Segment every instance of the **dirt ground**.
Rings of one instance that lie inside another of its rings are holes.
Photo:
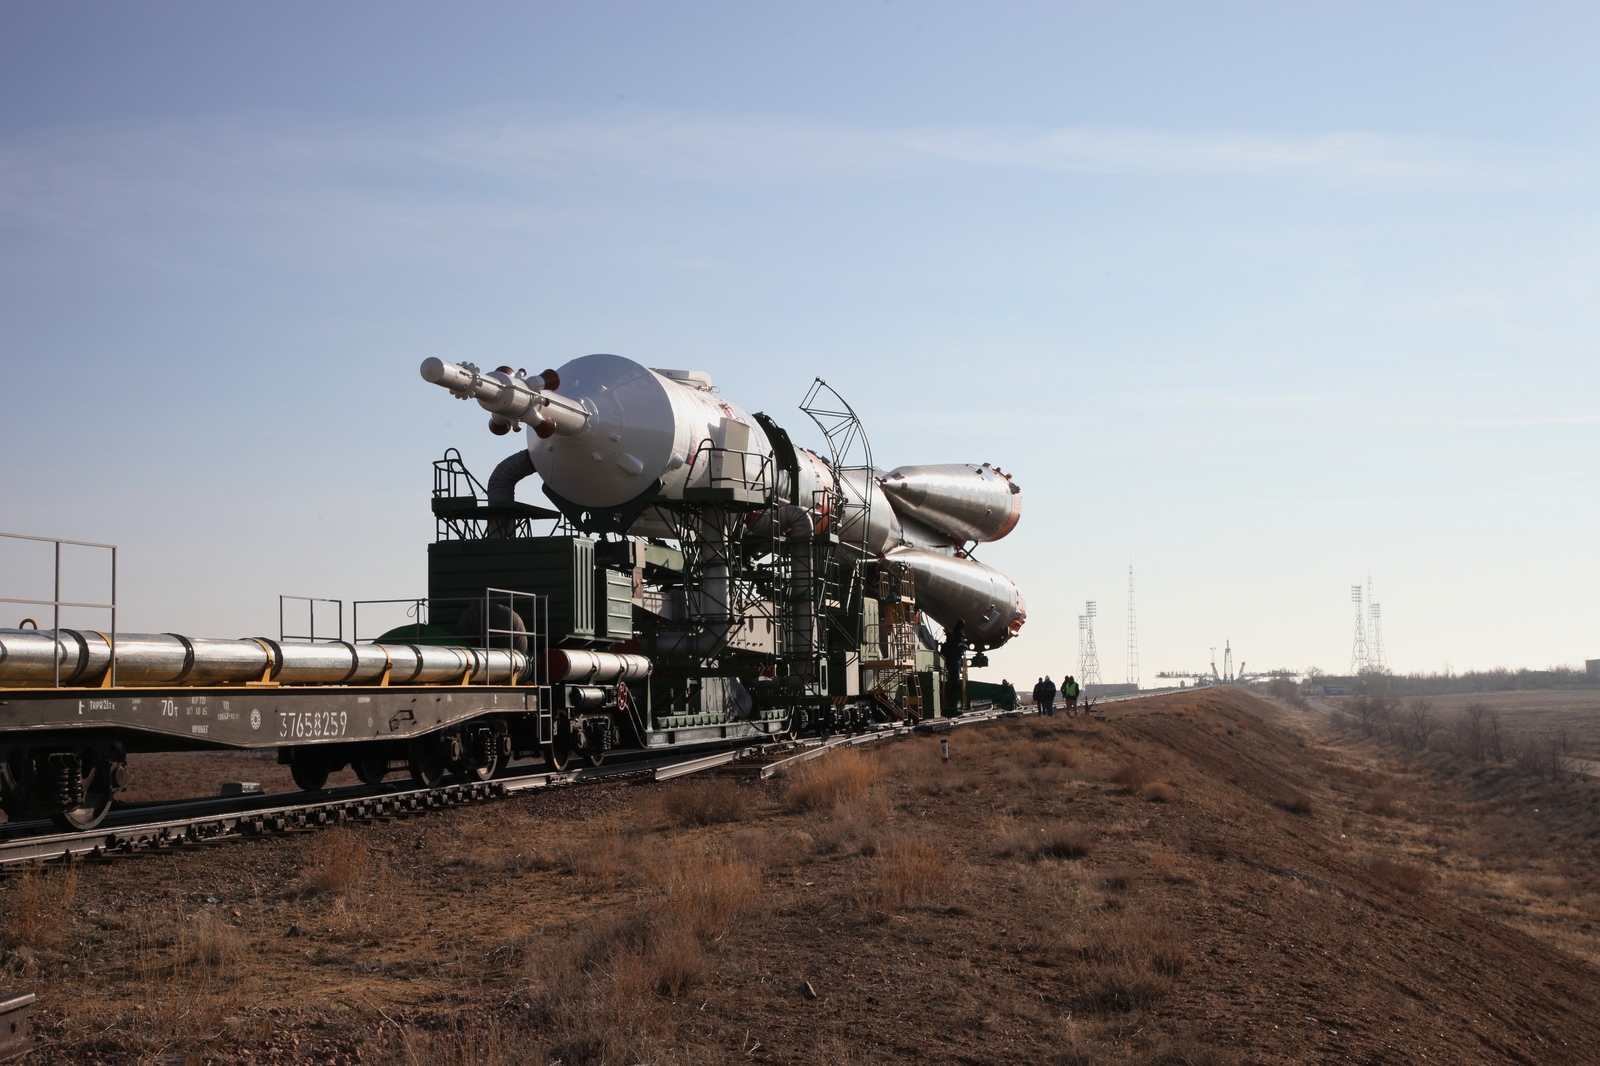
[[[1564,690],[1534,690],[1447,695],[1427,697],[1433,713],[1445,720],[1462,713],[1468,704],[1478,703],[1497,713],[1511,732],[1547,737],[1564,731],[1574,741],[1573,754],[1591,759],[1600,758],[1600,688]]]
[[[1410,759],[1326,726],[1327,718],[1224,689],[1115,704],[1105,720],[1028,718],[956,730],[944,764],[936,738],[920,737],[818,759],[790,780],[715,779],[573,788],[403,821],[208,847],[8,878],[0,889],[0,993],[36,991],[43,1044],[28,1063],[1169,1063],[1590,1063],[1600,1061],[1600,890],[1593,878],[1600,783],[1525,783],[1507,772]]]

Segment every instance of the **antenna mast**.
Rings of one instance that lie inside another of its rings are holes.
[[[1128,582],[1127,643],[1127,683],[1137,688],[1140,681],[1140,674],[1137,647],[1134,572],[1130,563]]]
[[[1087,601],[1085,613],[1079,616],[1080,633],[1079,678],[1081,685],[1100,684],[1099,666],[1094,634],[1094,619],[1097,614],[1096,601]]]
[[[1367,585],[1367,594],[1369,617],[1368,662],[1369,668],[1381,673],[1387,673],[1387,666],[1382,637],[1381,624],[1381,609],[1372,592],[1372,580],[1369,573]]]
[[[1351,600],[1356,605],[1355,624],[1351,673],[1358,677],[1369,668],[1369,652],[1365,629],[1364,611],[1362,607],[1363,599],[1363,588],[1359,584],[1351,586]]]

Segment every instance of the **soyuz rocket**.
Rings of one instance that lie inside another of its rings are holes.
[[[653,499],[666,507],[692,490],[708,486],[730,462],[746,470],[749,482],[762,484],[768,507],[791,501],[807,511],[814,527],[912,570],[920,607],[947,630],[962,622],[967,639],[980,647],[995,648],[1017,634],[1027,618],[1023,597],[1011,578],[967,555],[969,545],[1004,538],[1020,520],[1021,490],[1009,475],[986,463],[901,466],[892,470],[835,467],[814,452],[795,446],[796,464],[787,470],[774,461],[776,448],[762,420],[720,397],[705,372],[652,369],[617,355],[596,353],[533,376],[504,367],[492,372],[431,357],[421,364],[421,377],[463,399],[475,399],[491,414],[490,429],[499,435],[528,426],[527,453],[548,492],[586,508],[604,509]],[[652,506],[644,506],[626,532],[636,536],[671,536],[671,527]],[[829,514],[831,499],[853,502],[842,515]]]

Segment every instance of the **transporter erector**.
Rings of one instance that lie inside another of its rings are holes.
[[[589,355],[538,375],[427,359],[421,377],[487,409],[492,433],[527,435],[483,485],[452,450],[434,464],[435,541],[428,548],[428,596],[414,600],[413,620],[370,641],[227,640],[60,629],[0,630],[0,801],[11,820],[45,816],[77,830],[98,825],[127,779],[128,752],[214,748],[276,748],[302,788],[316,789],[346,765],[372,785],[401,770],[426,787],[450,777],[485,780],[515,759],[539,754],[554,771],[578,760],[597,765],[609,750],[729,744],[949,715],[932,621],[949,630],[959,624],[978,655],[1015,637],[1026,617],[1022,594],[1009,578],[971,556],[976,546],[1010,534],[1020,518],[1021,493],[1011,476],[986,463],[877,468],[856,415],[820,378],[802,405],[828,443],[820,452],[797,446],[777,421],[727,402],[705,372],[653,369],[616,355]],[[516,485],[535,473],[552,508],[517,502]]]

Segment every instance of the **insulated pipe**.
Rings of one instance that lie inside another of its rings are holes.
[[[536,472],[531,455],[527,450],[521,449],[505,458],[496,466],[487,483],[487,501],[490,507],[507,507],[515,503],[515,488],[520,481]],[[489,537],[497,539],[511,538],[515,529],[515,519],[504,516],[491,517],[487,533]]]
[[[520,448],[500,462],[495,468],[487,482],[487,501],[490,506],[505,506],[515,503],[515,488],[518,482],[536,472],[530,452]]]
[[[481,649],[455,646],[357,645],[341,642],[287,645],[274,640],[190,638],[175,634],[121,634],[115,642],[118,685],[157,684],[195,686],[235,684],[269,678],[284,684],[380,684],[387,669],[390,684],[448,683],[460,681],[514,683],[521,678],[528,661],[525,654],[505,649]],[[0,685],[39,687],[56,683],[56,658],[61,660],[60,683],[81,687],[98,683],[110,662],[111,645],[103,633],[63,629],[58,644],[51,631],[0,630]]]
[[[566,688],[566,706],[571,709],[592,709],[601,707],[614,696],[603,686],[573,685]]]
[[[565,682],[581,684],[614,683],[618,681],[636,681],[649,676],[652,666],[651,661],[644,655],[577,649],[556,649],[547,653],[546,666],[550,683]]]

